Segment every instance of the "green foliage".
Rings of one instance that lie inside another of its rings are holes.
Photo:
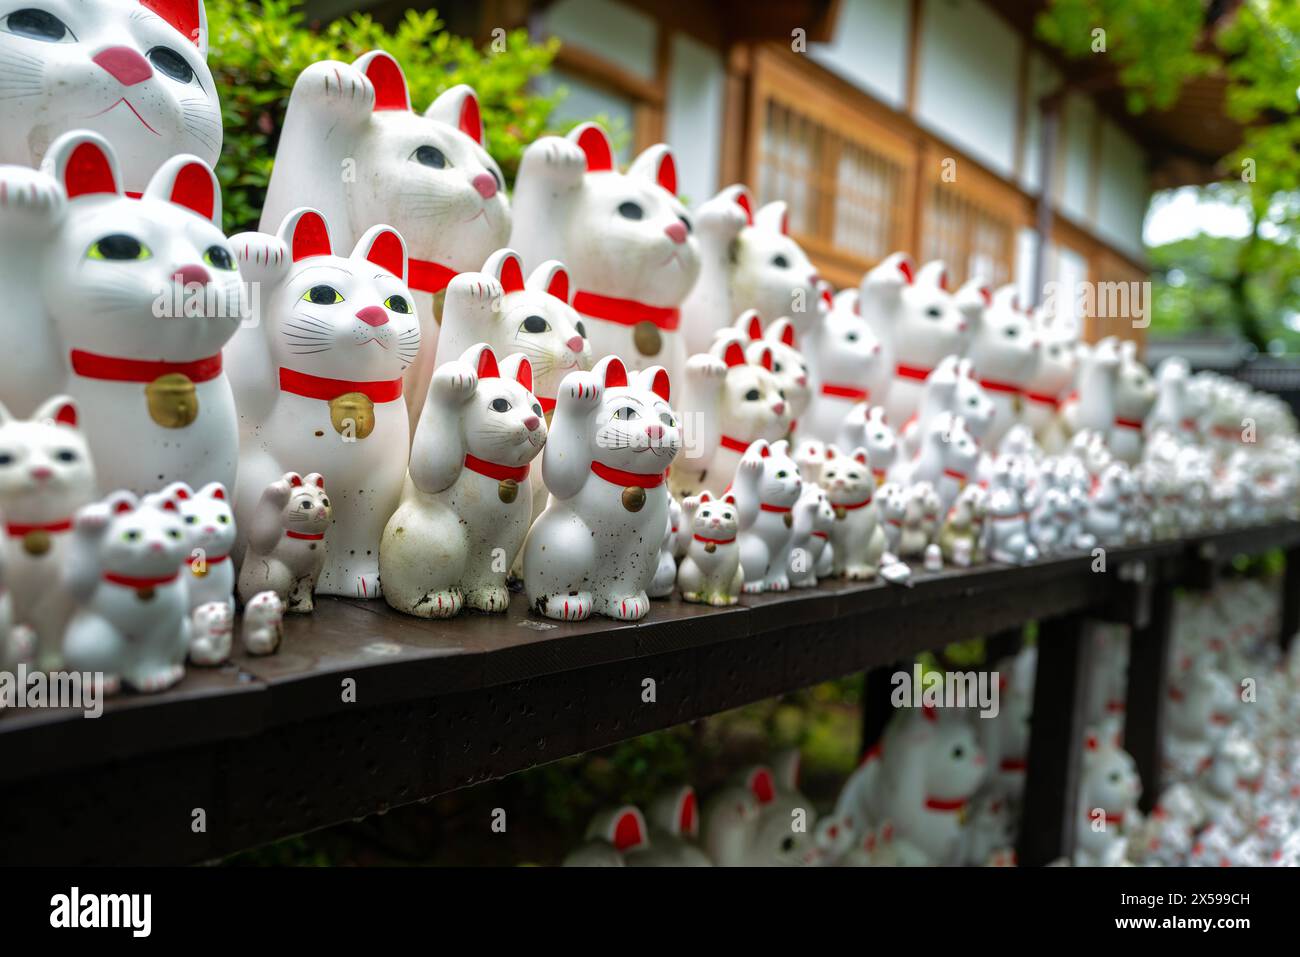
[[[508,34],[502,52],[476,48],[472,40],[444,32],[435,10],[409,11],[392,32],[364,14],[354,14],[316,29],[307,26],[300,0],[261,0],[260,4],[233,0],[207,0],[211,42],[209,58],[221,99],[226,144],[217,171],[223,189],[226,232],[256,228],[272,166],[278,134],[293,83],[304,68],[317,60],[336,59],[349,62],[369,50],[382,49],[392,54],[403,67],[415,108],[422,109],[441,91],[463,82],[473,86],[478,96],[488,139],[487,147],[511,182],[524,147],[543,133],[557,98],[538,97],[528,90],[529,82],[549,69],[559,43],[534,44],[523,29]]]

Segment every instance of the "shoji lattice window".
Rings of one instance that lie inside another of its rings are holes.
[[[949,265],[953,280],[960,283],[976,274],[995,286],[1014,281],[1016,260],[1016,238],[1019,227],[1028,223],[1029,205],[1018,192],[982,173],[966,168],[961,160],[938,156],[936,152],[924,163],[933,176],[925,187],[921,252],[921,260],[942,259]]]

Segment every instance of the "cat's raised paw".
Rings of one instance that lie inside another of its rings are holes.
[[[591,615],[593,607],[592,596],[587,592],[581,592],[569,595],[559,595],[544,599],[539,599],[537,603],[537,611],[546,617],[558,620],[569,621],[585,620]]]
[[[643,591],[640,595],[617,598],[612,598],[607,601],[604,612],[608,617],[620,620],[638,620],[644,617],[649,609],[649,600]]]

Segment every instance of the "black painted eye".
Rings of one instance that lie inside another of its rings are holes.
[[[326,508],[330,508],[330,503],[328,498],[324,498],[321,502],[322,506]]]
[[[1110,773],[1109,778],[1112,783],[1119,783],[1121,779],[1121,776],[1118,771],[1114,771]]]
[[[495,169],[490,169],[489,172],[493,177],[499,191],[504,189],[503,181],[500,173]]]
[[[679,220],[684,226],[688,235],[693,232],[693,226],[691,220],[687,217],[683,215],[679,215]]]
[[[1004,331],[1004,333],[1007,337],[1014,338],[1018,336],[1020,330],[1015,326],[1008,326]]]
[[[926,311],[926,315],[930,318],[940,318],[942,315],[942,311],[939,307],[931,306]]]
[[[300,505],[300,509],[305,510],[309,510],[311,507],[311,502],[304,500]]]
[[[413,158],[420,164],[437,169],[446,168],[449,164],[444,153],[436,147],[429,145],[424,145],[417,148],[413,154]]]
[[[773,373],[781,373],[783,370],[782,364],[776,361],[773,366]]]
[[[228,525],[230,522],[230,516],[223,514],[217,517],[217,523],[221,525]]]
[[[0,467],[11,465],[13,463],[14,459],[13,455],[9,453],[0,453]]]
[[[540,316],[532,315],[524,319],[522,325],[523,330],[531,334],[538,334],[543,333],[549,330],[550,326],[546,319]]]
[[[634,408],[624,406],[615,412],[614,417],[617,420],[629,421],[639,419],[640,415]]]
[[[858,333],[854,331],[849,331],[845,336],[846,341],[851,342],[856,342],[859,337]]]
[[[112,234],[102,238],[93,244],[86,255],[91,259],[114,261],[127,261],[148,259],[150,255],[148,248],[134,237],[124,234]]]
[[[781,850],[784,852],[790,852],[795,846],[795,839],[791,836],[787,836],[782,839],[781,846]]]
[[[182,532],[178,529],[173,528],[167,531],[167,536],[171,539],[175,540],[179,540],[182,536]]]
[[[786,256],[779,254],[771,259],[771,264],[776,267],[782,269],[789,268],[789,261]]]
[[[787,477],[788,473],[784,470],[779,470],[776,474],[777,479],[783,479]]]
[[[70,463],[78,461],[79,456],[74,450],[68,449],[61,449],[55,453],[55,459],[60,462],[65,463]]]
[[[584,339],[588,338],[584,323],[578,320],[575,324],[575,328],[578,335]]]
[[[185,524],[190,525],[197,524],[198,520],[197,516],[191,515],[187,515],[184,519]]]
[[[152,48],[148,53],[147,57],[156,69],[165,75],[178,82],[187,84],[194,79],[194,72],[186,60],[177,52],[167,47],[160,46]]]
[[[759,391],[756,389],[750,389],[745,395],[745,399],[748,401],[755,401],[761,398]]]
[[[70,32],[64,23],[54,15],[42,10],[27,8],[12,12],[6,19],[6,25],[9,31],[19,36],[46,42],[58,42],[64,39]]]
[[[644,212],[642,208],[637,202],[627,201],[618,206],[618,213],[623,217],[630,220],[640,220],[644,217]]]
[[[212,246],[207,249],[204,255],[205,261],[216,268],[224,270],[233,270],[236,268],[233,258],[228,250],[220,246]]]
[[[539,403],[534,403],[531,407],[535,415],[541,416],[544,414],[542,408]]]
[[[509,401],[503,398],[496,398],[490,403],[490,407],[494,412],[503,413],[509,411],[511,408]]]
[[[409,314],[411,311],[408,301],[402,295],[394,295],[385,300],[384,305],[391,311],[401,314]]]
[[[134,542],[140,540],[141,534],[139,530],[132,529],[125,532],[123,536],[123,539],[128,542]]]
[[[963,746],[957,745],[953,747],[952,752],[951,752],[953,759],[959,760],[965,756],[965,752]]]
[[[669,413],[661,413],[659,417],[662,424],[669,427],[675,427],[675,420]]]
[[[331,286],[324,284],[311,287],[304,295],[303,299],[317,305],[330,305],[344,301],[342,295]]]

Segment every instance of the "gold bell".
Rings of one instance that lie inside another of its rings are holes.
[[[22,539],[22,547],[27,554],[34,557],[42,556],[50,550],[51,544],[50,533],[42,529],[37,529],[27,532]]]
[[[144,601],[150,601],[155,597],[156,589],[152,586],[144,586],[136,589],[136,595],[139,600]]]
[[[197,578],[205,578],[209,573],[209,567],[205,562],[195,561],[190,563],[190,570],[192,575]]]
[[[713,542],[709,542],[705,544],[705,549],[706,553],[712,554],[716,552],[717,548],[717,544]]]
[[[646,356],[653,356],[658,354],[662,347],[662,335],[660,329],[652,322],[646,320],[637,323],[634,327],[633,332],[634,344],[639,353]]]
[[[374,402],[365,393],[349,392],[336,397],[329,402],[331,422],[337,433],[341,435],[350,434],[358,440],[365,439],[373,432],[375,425]]]
[[[192,424],[197,418],[199,407],[195,384],[189,377],[181,373],[167,373],[150,382],[145,388],[148,411],[152,420],[162,428],[183,428]]]
[[[847,513],[847,509],[842,506],[837,506],[834,506],[835,519],[839,520],[845,520]]]
[[[791,512],[786,512],[783,516],[783,522],[787,528],[791,528],[793,523],[793,518]]]
[[[507,504],[513,503],[516,500],[518,492],[518,481],[511,479],[505,479],[500,481],[498,488],[498,495],[501,502]]]
[[[639,486],[629,486],[624,489],[621,497],[622,503],[626,510],[634,513],[639,511],[644,507],[646,500],[646,494],[645,489]]]

